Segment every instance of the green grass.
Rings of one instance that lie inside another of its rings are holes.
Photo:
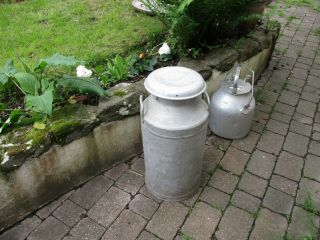
[[[18,4],[0,4],[0,66],[4,64],[7,59],[14,58],[19,55],[29,63],[34,63],[39,59],[57,53],[75,56],[80,60],[94,61],[103,59],[108,55],[125,52],[129,49],[144,42],[163,31],[163,27],[157,18],[135,12],[131,6],[131,0],[28,0]]]

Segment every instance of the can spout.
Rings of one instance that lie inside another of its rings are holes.
[[[234,77],[233,92],[233,94],[236,94],[237,92],[238,85],[240,77],[241,67],[239,66],[237,66],[236,71],[236,73]]]

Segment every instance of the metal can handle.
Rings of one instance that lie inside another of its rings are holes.
[[[208,109],[211,103],[210,98],[206,90],[204,93],[203,91],[203,97],[205,101],[207,103]]]
[[[251,69],[245,66],[245,68],[249,70],[249,72],[250,70],[252,74],[251,89],[251,97],[249,101],[240,111],[242,114],[247,114],[248,112],[248,110],[250,106],[251,102],[254,97],[254,86],[255,76],[255,72]]]
[[[143,95],[140,95],[140,99],[139,97],[140,103],[140,115],[142,122],[144,118],[144,108],[143,99]]]

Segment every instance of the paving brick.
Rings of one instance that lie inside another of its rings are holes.
[[[271,115],[271,118],[275,120],[277,120],[284,123],[288,123],[286,124],[290,123],[291,119],[291,117],[285,114],[274,111]]]
[[[290,84],[301,88],[302,87],[305,85],[305,81],[303,80],[291,77],[290,76],[288,83],[289,81],[289,85]]]
[[[253,223],[254,220],[252,216],[248,213],[232,206],[230,206],[226,211],[219,225],[218,230],[215,234],[216,239],[219,240],[235,240],[233,239],[241,240],[245,240],[249,236],[249,232]]]
[[[300,156],[304,156],[307,152],[309,140],[307,137],[300,135],[295,133],[289,132],[287,136],[284,144],[283,149],[289,152]]]
[[[211,177],[211,173],[210,173],[203,171],[201,177],[201,181],[200,186],[202,187],[206,186]]]
[[[224,210],[228,204],[230,199],[230,195],[208,186],[209,187],[205,187],[205,188],[201,195],[199,199],[209,204],[213,207]]]
[[[285,135],[287,134],[288,128],[289,127],[288,124],[285,124],[275,120],[271,119],[268,121],[267,128],[267,129],[273,132],[278,134]]]
[[[266,195],[263,200],[263,206],[264,206],[278,213],[283,214],[290,214],[294,203],[294,198],[291,196],[287,194],[277,190],[270,187],[269,187],[267,191]]]
[[[236,190],[233,195],[231,201],[232,204],[237,207],[252,213],[253,214],[257,213],[257,212],[259,209],[261,202],[261,200],[253,196],[242,191]]]
[[[74,203],[69,200],[66,200],[53,214],[55,217],[67,225],[71,227],[75,225],[86,212],[84,209]]]
[[[115,187],[112,187],[104,194],[96,204],[92,207],[88,213],[88,216],[99,223],[100,224],[106,227],[108,227],[117,217],[120,213],[130,201],[130,195],[127,193]]]
[[[210,239],[216,228],[219,222],[222,215],[222,213],[218,210],[204,203],[200,202],[198,203],[197,203],[195,207],[187,219],[181,230],[183,233],[189,236],[193,239]]]
[[[291,116],[293,115],[295,108],[287,104],[286,104],[279,102],[275,105],[274,110],[277,112],[281,112],[279,113],[285,114]]]
[[[92,219],[88,218],[83,218],[70,232],[66,238],[63,239],[66,240],[98,240],[101,238],[104,233],[106,229],[95,222]]]
[[[294,68],[293,71],[292,75],[296,78],[298,79],[305,80],[307,79],[308,75],[308,71],[304,69],[298,68]]]
[[[247,172],[245,172],[242,177],[239,184],[239,189],[243,190],[246,192],[258,197],[262,197],[264,194],[265,190],[267,186],[267,181],[263,179],[253,175]]]
[[[306,178],[302,178],[299,184],[299,189],[298,191],[296,200],[297,204],[299,204],[304,205],[306,200],[311,200],[312,204],[312,207],[316,209],[314,210],[320,211],[320,183]]]
[[[144,175],[145,171],[144,159],[140,157],[135,158],[132,162],[131,169],[137,173],[142,174],[140,175]]]
[[[265,104],[267,104],[271,105],[275,104],[278,98],[279,94],[276,93],[272,91],[264,90],[263,90],[262,94],[262,98]]]
[[[309,154],[306,159],[305,161],[304,174],[305,177],[313,179],[319,182],[320,182],[320,157]]]
[[[146,231],[143,231],[140,235],[137,240],[161,240],[152,234]]]
[[[240,175],[244,169],[245,166],[249,158],[249,154],[245,152],[239,150],[233,147],[230,147],[219,164],[226,170],[230,171],[235,174]]]
[[[298,94],[294,92],[284,90],[281,94],[281,96],[280,96],[278,101],[292,106],[296,106],[299,100],[299,94]]]
[[[224,152],[218,149],[218,146],[217,146],[210,144],[209,145],[205,145],[205,149],[203,163],[203,167],[204,171],[209,172],[211,172],[216,168],[224,153]]]
[[[140,189],[140,193],[149,198],[159,203],[163,202],[162,201],[162,200],[151,194],[147,189],[145,185]]]
[[[311,213],[306,211],[299,207],[295,207],[293,211],[292,218],[292,220],[289,226],[288,231],[288,235],[292,237],[294,239],[302,239],[306,237],[306,236],[310,236],[311,238],[309,239],[317,239],[318,235],[318,230],[316,226],[319,226],[319,217]]]
[[[287,178],[297,181],[299,181],[299,180],[301,176],[301,170],[303,166],[303,160],[302,158],[287,152],[282,152],[279,157],[274,172]]]
[[[148,198],[141,194],[139,194],[135,196],[135,198],[130,202],[129,207],[129,209],[138,214],[148,219],[150,219],[153,215],[157,209],[159,205],[158,203]]]
[[[121,175],[129,169],[129,166],[127,164],[123,163],[122,163],[118,165],[105,172],[104,175],[116,181]]]
[[[191,197],[190,198],[183,201],[181,202],[183,203],[189,207],[193,206],[194,204],[198,199],[200,195],[203,190],[204,189],[200,187],[199,189],[198,187],[198,191]]]
[[[90,209],[99,199],[110,187],[113,183],[112,181],[107,178],[103,176],[98,176],[85,184],[79,189],[74,192],[70,197],[71,200],[76,203],[82,207],[86,209]]]
[[[295,196],[298,185],[296,182],[290,180],[279,175],[273,175],[270,182],[270,186],[271,186],[276,189],[286,193],[292,196]]]
[[[144,179],[142,175],[129,170],[120,177],[116,183],[116,185],[123,189],[124,190],[134,195],[137,193],[144,183]]]
[[[318,156],[320,156],[320,143],[316,141],[311,141],[308,152]]]
[[[102,239],[103,240],[135,240],[143,229],[146,224],[147,223],[145,219],[129,210],[124,210],[121,214],[105,233]]]
[[[37,227],[38,227],[41,222],[41,219],[34,215],[34,216],[24,219],[23,221],[4,232],[5,233],[0,234],[0,240],[23,240]]]
[[[238,149],[251,153],[255,147],[260,136],[260,135],[254,132],[250,132],[246,137],[241,139],[235,140],[233,140],[232,145],[232,146],[237,148]]]
[[[300,87],[298,87],[294,85],[289,84],[284,88],[287,90],[292,91],[297,93],[301,93],[302,92],[302,88]]]
[[[265,125],[254,121],[252,124],[252,126],[251,130],[255,132],[260,134],[264,131],[265,127]]]
[[[312,102],[316,104],[319,102],[320,98],[319,94],[312,93],[304,91],[303,91],[301,95],[301,99],[302,99]]]
[[[70,191],[62,196],[56,200],[55,200],[43,207],[39,210],[36,213],[36,215],[40,217],[41,219],[45,219],[59,206],[71,195],[73,194],[73,191]]]
[[[300,114],[296,112],[293,117],[293,121],[294,120],[301,123],[306,124],[312,125],[311,124],[313,123],[313,119],[304,115]]]
[[[269,118],[269,114],[261,111],[256,111],[253,119],[254,121],[262,124],[266,124]]]
[[[220,169],[217,169],[212,177],[209,182],[209,185],[218,189],[224,192],[228,193],[232,193],[234,190],[238,182],[239,178],[237,176],[227,172]]]
[[[266,179],[269,179],[271,175],[276,161],[276,157],[271,154],[263,152],[257,149],[253,153],[247,167],[247,170],[254,174]]]
[[[31,235],[29,235],[28,240],[60,240],[66,235],[69,230],[69,227],[68,227],[64,224],[53,217],[49,216],[45,221],[40,224],[38,228],[31,233]]]
[[[290,125],[290,131],[293,132],[297,133],[301,135],[308,136],[308,137],[311,136],[311,132],[312,128],[310,125],[304,124],[296,121],[292,121]]]
[[[296,110],[297,112],[303,114],[312,118],[314,117],[315,112],[316,108],[316,104],[314,103],[303,100],[300,100],[298,106]]]
[[[183,222],[188,212],[188,209],[182,205],[183,204],[177,202],[171,203],[167,202],[163,202],[160,207],[152,218],[149,222],[146,228],[149,231],[153,233],[161,238],[165,240],[171,240],[175,236]]]
[[[250,240],[268,240],[283,239],[284,236],[287,228],[287,219],[279,214],[275,213],[272,212],[267,209],[263,208],[259,213],[259,215],[255,223],[255,226],[250,236]]]
[[[225,139],[215,135],[213,135],[208,138],[208,142],[209,142],[213,145],[217,147],[219,149],[223,151],[226,151],[231,144],[232,141],[227,139]]]
[[[284,141],[284,137],[280,135],[269,131],[265,131],[262,135],[259,142],[258,143],[257,148],[264,151],[269,153],[278,155],[279,154],[282,147],[283,141]]]

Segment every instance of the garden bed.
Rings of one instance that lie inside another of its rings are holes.
[[[102,97],[98,106],[82,105],[70,105],[54,110],[49,126],[44,130],[37,130],[27,126],[12,131],[1,137],[0,158],[1,165],[0,188],[0,230],[9,226],[43,205],[109,168],[113,165],[131,158],[142,152],[139,111],[139,95],[148,96],[143,86],[143,80],[132,83],[120,83],[109,90],[109,98]],[[240,62],[256,71],[256,77],[258,77],[267,64],[273,51],[275,43],[279,33],[279,25],[275,23],[273,30],[268,31],[261,29],[252,31],[244,38],[227,46],[214,49],[198,60],[182,58],[177,65],[189,67],[201,73],[206,79],[209,93],[212,94],[216,90],[228,71]]]

